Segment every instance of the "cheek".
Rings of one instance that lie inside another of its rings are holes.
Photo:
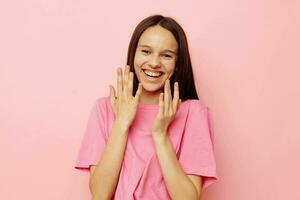
[[[138,57],[137,53],[134,58],[134,67],[136,70],[141,67],[141,59],[139,55]]]
[[[136,55],[134,60],[134,64],[138,67],[140,67],[143,63],[147,62],[146,61],[145,57],[137,55]]]
[[[173,62],[168,62],[170,63],[165,63],[165,65],[164,65],[167,72],[167,73],[172,74],[174,72],[175,68],[175,63]]]
[[[175,71],[175,63],[173,62],[168,62],[170,63],[165,63],[164,67],[165,67],[167,77],[170,79],[174,73]]]
[[[138,80],[140,81],[140,77],[139,79],[140,75],[139,72],[141,71],[139,70],[141,65],[137,58],[135,56],[134,60],[134,64],[133,62],[134,66],[134,70]]]

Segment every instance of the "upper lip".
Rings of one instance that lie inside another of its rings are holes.
[[[149,69],[143,69],[141,70],[146,70],[151,72],[155,72],[154,73],[156,72],[163,73],[162,71],[156,71]]]

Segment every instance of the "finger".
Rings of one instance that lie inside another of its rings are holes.
[[[182,100],[180,98],[179,101],[178,107],[180,107],[180,106],[182,102]]]
[[[164,93],[160,93],[159,98],[159,107],[158,116],[160,116],[160,117],[164,115],[164,108],[165,110],[164,105]]]
[[[169,90],[168,86],[169,80],[166,80],[164,88],[164,114],[167,115],[169,110],[168,111],[169,107],[168,108],[169,101],[169,93],[168,88]]]
[[[130,66],[126,65],[124,71],[123,85],[124,89],[123,87],[124,92],[123,90],[124,93],[123,94],[126,98],[128,95],[128,86],[129,72],[129,67]]]
[[[135,95],[134,99],[138,102],[142,91],[143,89],[142,85],[140,82],[138,85],[138,88]]]
[[[178,82],[175,82],[174,87],[174,91],[173,106],[173,110],[177,110],[179,103],[179,87]]]
[[[122,91],[123,91],[122,78],[122,70],[123,69],[119,68],[117,70],[117,96],[120,97],[121,97]]]
[[[172,101],[172,96],[171,92],[170,79],[168,82],[168,98],[169,96],[168,101],[168,112],[173,112]]]
[[[113,105],[115,100],[115,90],[113,86],[109,85],[110,89],[110,99],[111,105]]]
[[[128,96],[132,97],[133,93],[132,95],[133,87],[133,72],[130,72],[129,75],[128,92]]]

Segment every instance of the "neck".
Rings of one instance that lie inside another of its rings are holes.
[[[140,96],[140,100],[139,101],[144,104],[159,104],[159,96],[161,92],[160,90],[158,91],[153,92],[149,92],[145,90],[143,90]]]

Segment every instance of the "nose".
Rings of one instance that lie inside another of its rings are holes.
[[[160,57],[158,55],[154,55],[154,54],[150,57],[149,64],[152,68],[156,68],[161,66],[161,64]]]

